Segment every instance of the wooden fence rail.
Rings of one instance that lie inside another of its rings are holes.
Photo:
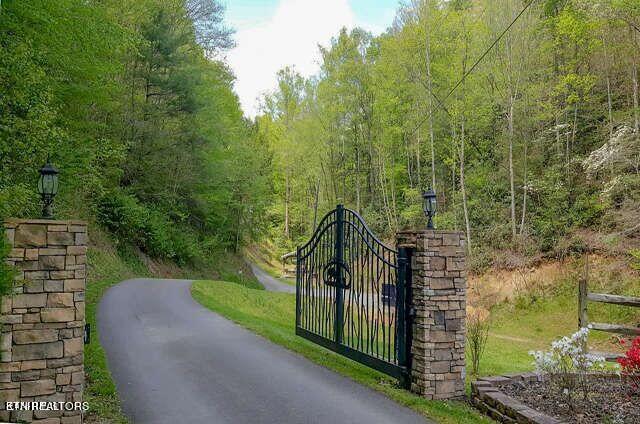
[[[579,282],[579,325],[581,328],[590,326],[593,330],[603,331],[628,336],[640,336],[640,327],[636,327],[624,325],[592,322],[589,321],[587,308],[588,302],[603,303],[632,307],[640,307],[640,298],[626,296],[595,293],[590,293],[588,290],[587,278],[582,278]],[[598,352],[598,354],[603,356],[610,361],[614,361],[622,355],[615,353],[604,353]]]
[[[297,251],[292,251],[281,256],[282,268],[282,273],[283,277],[295,278],[296,274],[296,268],[295,264]]]

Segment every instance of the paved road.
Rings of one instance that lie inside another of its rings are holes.
[[[283,292],[290,293],[295,293],[295,286],[289,285],[278,280],[270,275],[265,271],[255,264],[251,262],[248,263],[251,268],[253,273],[259,282],[264,286],[267,291]]]
[[[199,305],[190,297],[190,281],[137,279],[124,282],[109,289],[100,303],[98,313],[100,340],[106,351],[108,362],[122,400],[124,411],[134,423],[173,424],[177,423],[206,424],[227,423],[231,424],[346,423],[360,424],[425,423],[424,419],[410,410],[400,406],[384,396],[309,361],[261,338]]]

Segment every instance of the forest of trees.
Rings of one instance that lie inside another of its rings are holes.
[[[255,237],[269,181],[267,156],[256,142],[251,123],[244,118],[233,85],[234,77],[221,57],[233,44],[232,31],[223,24],[223,8],[216,0],[35,0],[31,1],[3,0],[0,9],[0,216],[37,217],[41,210],[36,188],[39,170],[48,156],[60,170],[60,193],[56,199],[56,218],[85,218],[112,232],[115,241],[133,242],[150,255],[173,260],[180,264],[192,262],[216,250],[236,250]]]
[[[436,221],[438,227],[466,231],[473,266],[481,268],[507,259],[495,252],[515,251],[515,257],[553,255],[561,251],[583,251],[589,242],[574,236],[579,230],[608,235],[611,241],[640,235],[640,115],[638,86],[640,59],[640,2],[636,0],[498,0],[413,0],[401,6],[389,31],[376,37],[360,29],[341,31],[321,53],[321,72],[308,80],[289,67],[279,73],[279,89],[264,98],[262,115],[256,119],[257,137],[271,152],[275,198],[267,212],[273,236],[280,246],[291,248],[307,238],[322,215],[340,201],[360,212],[370,225],[390,241],[396,228],[425,225],[419,193],[430,186],[438,192],[439,211]]]
[[[110,232],[115,241],[133,242],[149,255],[187,264],[220,250],[238,251],[248,243],[271,239],[281,254],[306,240],[323,214],[340,202],[360,212],[377,233],[390,241],[398,228],[424,225],[420,197],[422,190],[433,186],[438,194],[437,227],[465,231],[474,268],[509,261],[495,252],[509,252],[521,258],[588,249],[580,231],[607,235],[606,242],[638,239],[640,216],[640,4],[639,0],[415,0],[402,2],[388,31],[376,37],[360,29],[342,30],[328,46],[320,47],[320,73],[307,79],[290,67],[279,72],[279,88],[264,97],[261,114],[253,121],[245,118],[233,89],[234,77],[224,60],[224,53],[234,46],[233,33],[224,23],[221,3],[215,0],[3,0],[0,11],[0,216],[38,217],[40,209],[36,186],[38,171],[49,155],[61,171],[61,191],[56,200],[57,216],[88,219]]]

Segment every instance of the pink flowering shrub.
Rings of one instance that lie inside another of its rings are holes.
[[[636,337],[631,343],[624,357],[618,359],[618,363],[620,364],[622,370],[622,374],[629,383],[630,381],[630,386],[635,393],[640,394],[640,337]],[[623,339],[620,344],[627,345]]]

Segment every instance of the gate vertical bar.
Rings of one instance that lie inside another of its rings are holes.
[[[343,267],[337,265],[336,270],[338,274],[336,277],[337,284],[335,288],[336,292],[335,300],[336,304],[336,313],[334,330],[335,342],[342,345],[343,339],[344,303],[343,286],[344,280],[343,271]],[[344,257],[344,206],[341,204],[337,206],[336,213],[336,223],[335,260],[337,264],[342,264]]]
[[[406,248],[401,247],[398,252],[397,265],[398,263],[396,287],[396,307],[397,327],[396,332],[397,342],[397,351],[398,365],[405,366],[407,362],[406,335],[406,305],[405,301],[406,293],[405,289],[407,272],[407,255]]]
[[[301,279],[302,275],[301,262],[301,253],[299,245],[296,249],[296,328],[300,327],[301,323],[301,316],[300,318],[301,310],[301,290],[302,284]]]

